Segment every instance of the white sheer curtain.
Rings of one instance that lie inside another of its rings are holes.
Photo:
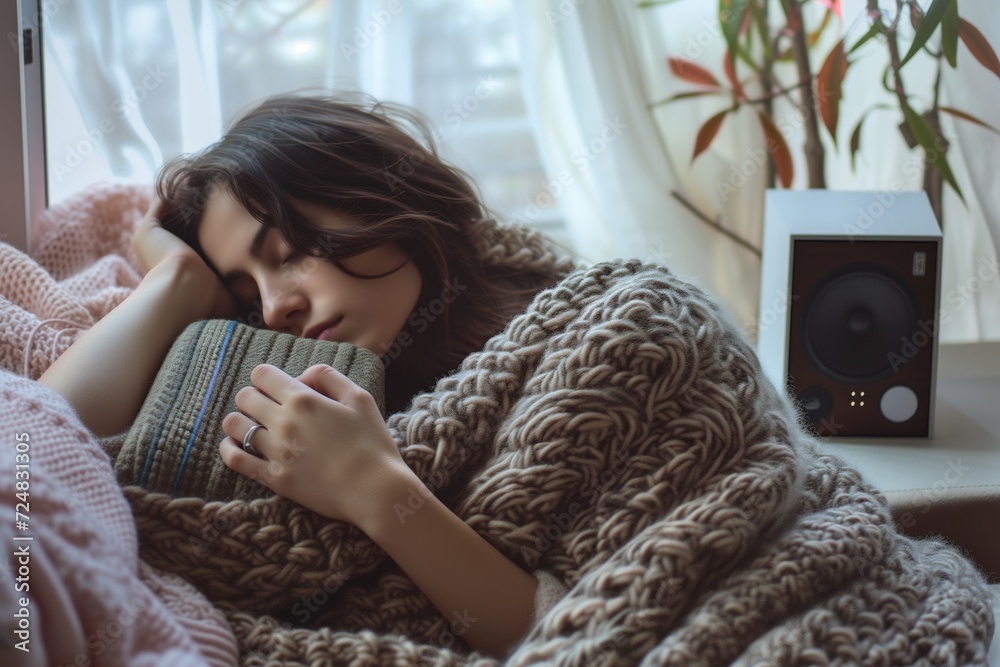
[[[568,244],[556,203],[535,202],[536,185],[546,179],[524,106],[517,43],[509,0],[108,0],[73,0],[44,10],[50,202],[55,202],[99,179],[151,182],[164,159],[198,150],[219,138],[226,124],[251,105],[272,94],[291,91],[362,90],[376,97],[415,106],[429,120],[444,156],[474,176],[488,205],[502,216],[521,218]]]
[[[670,192],[677,191],[711,219],[759,248],[763,218],[764,169],[752,173],[733,191],[719,185],[732,183],[735,172],[764,144],[757,121],[750,109],[728,116],[711,148],[692,164],[690,160],[697,130],[706,119],[729,104],[724,98],[697,98],[650,110],[650,104],[692,87],[669,76],[665,58],[678,55],[698,63],[721,78],[725,42],[716,28],[717,3],[689,0],[643,9],[636,0],[599,2],[516,0],[529,102],[550,180],[566,170],[579,187],[564,187],[559,200],[572,233],[584,241],[592,259],[620,255],[657,258],[721,296],[751,336],[755,331],[760,270],[760,256],[712,229],[675,201]],[[950,191],[945,194],[945,254],[942,291],[942,341],[1000,340],[1000,277],[995,269],[1000,228],[1000,177],[993,157],[1000,148],[1000,138],[984,129],[944,117],[944,130],[954,145],[948,156],[968,202],[968,209]],[[827,141],[827,186],[832,189],[920,189],[919,152],[907,149],[896,128],[899,113],[881,112],[868,117],[856,171],[852,172],[844,138],[839,152]],[[1000,80],[980,66],[961,45],[959,70],[943,74],[945,102],[1000,128],[1000,112],[988,91],[1000,91]],[[881,85],[870,73],[881,72],[879,49],[871,44],[869,53],[847,73],[840,126],[850,128],[873,102],[883,101]],[[965,0],[961,15],[976,24],[992,44],[1000,46],[1000,23],[988,0]],[[862,0],[843,2],[849,45],[865,30]],[[601,152],[580,153],[600,136],[605,123],[620,117],[626,129]],[[793,149],[802,144],[801,122],[793,104],[783,102],[775,112],[793,130],[788,140]],[[903,73],[915,83],[933,75],[926,63],[915,59]],[[805,187],[804,165],[797,154],[795,188]],[[831,32],[823,37],[828,49],[839,37]]]

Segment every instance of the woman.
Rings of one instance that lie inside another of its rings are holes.
[[[269,99],[242,117],[220,141],[198,154],[165,164],[157,181],[157,197],[138,228],[132,243],[145,273],[141,284],[124,302],[87,332],[45,372],[40,381],[65,396],[95,435],[112,435],[128,427],[173,340],[191,322],[209,317],[241,318],[253,325],[302,336],[352,343],[381,355],[386,369],[387,409],[402,410],[417,392],[430,387],[498,332],[540,289],[553,285],[563,276],[541,272],[500,274],[481,263],[483,225],[493,224],[469,180],[438,157],[427,129],[412,112],[387,105],[327,97],[282,96]],[[355,524],[380,545],[446,617],[467,619],[463,639],[476,650],[503,656],[517,643],[560,587],[540,572],[544,585],[510,561],[443,505],[405,465],[371,395],[330,367],[314,366],[295,379],[273,366],[258,366],[235,402],[240,410],[227,416],[219,452],[228,467],[262,481],[275,492],[326,516]],[[426,499],[421,510],[402,522],[393,509],[416,493]],[[252,445],[259,457],[245,451],[240,444],[255,423]],[[269,461],[283,462],[276,475]]]

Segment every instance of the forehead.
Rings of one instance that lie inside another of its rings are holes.
[[[258,232],[265,231],[262,223],[254,218],[225,188],[216,188],[209,197],[198,228],[198,240],[206,257],[216,270],[223,273],[235,267],[241,259],[247,256]],[[268,232],[267,241],[275,235]]]

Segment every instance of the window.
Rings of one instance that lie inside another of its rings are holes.
[[[175,155],[197,150],[217,139],[230,121],[255,102],[277,92],[346,86],[413,106],[425,115],[435,132],[443,157],[474,177],[488,206],[503,218],[530,223],[568,245],[555,204],[534,210],[533,199],[546,180],[523,99],[512,0],[437,0],[336,2],[332,0],[219,0],[176,4],[164,0],[83,1],[58,8],[46,20],[47,147],[50,201],[55,202],[99,179],[152,181],[161,163]]]

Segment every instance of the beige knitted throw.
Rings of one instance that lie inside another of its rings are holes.
[[[553,254],[537,236],[517,227],[499,227],[483,248],[485,261],[513,266],[552,262],[566,272],[559,285],[542,291],[502,332],[387,423],[407,463],[460,517],[526,571],[547,570],[570,588],[503,662],[508,665],[954,665],[983,664],[994,623],[982,575],[956,550],[941,542],[912,540],[895,532],[885,499],[861,477],[802,431],[789,404],[766,380],[750,347],[723,309],[703,291],[656,265],[623,259],[580,268]],[[493,665],[500,662],[468,650],[457,625],[442,617],[394,563],[360,531],[278,498],[224,502],[178,499],[128,486],[146,560],[189,579],[224,610],[241,644],[242,664]],[[418,497],[399,514],[420,510]]]

